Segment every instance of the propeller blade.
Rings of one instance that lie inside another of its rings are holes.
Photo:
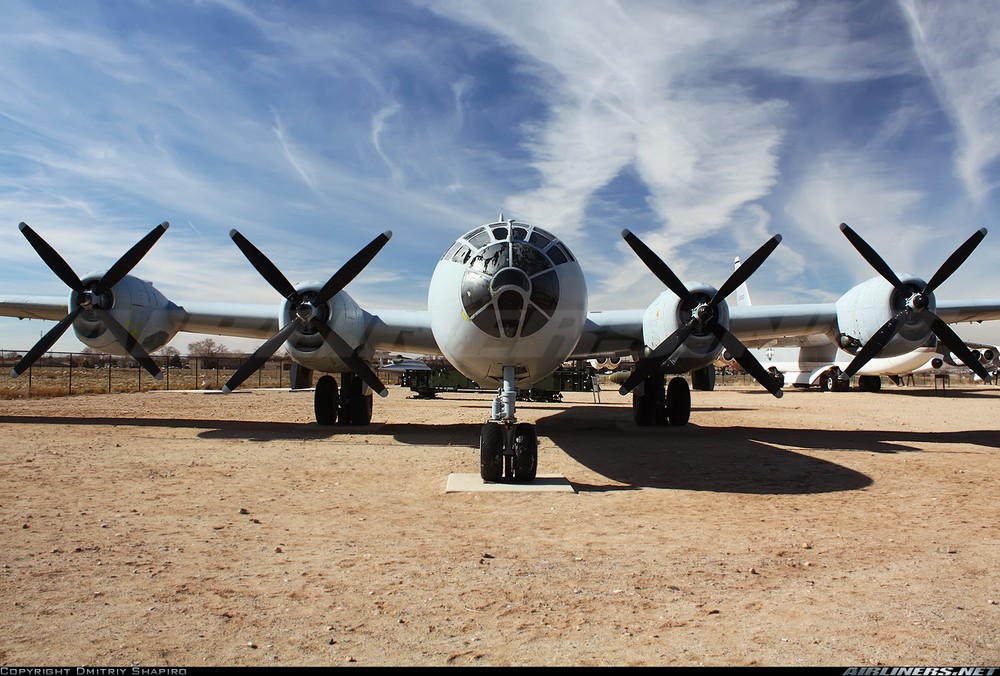
[[[104,275],[94,289],[96,293],[104,293],[124,278],[146,254],[168,228],[170,223],[164,222],[154,228],[128,251],[120,257]]]
[[[625,240],[638,256],[661,282],[676,295],[693,306],[696,302],[689,290],[665,263],[635,235],[626,228],[621,233]]]
[[[658,345],[647,357],[640,359],[629,376],[619,389],[621,395],[627,394],[640,384],[644,378],[656,372],[660,367],[686,339],[693,329],[696,322],[692,321],[678,329]]]
[[[960,246],[942,265],[927,284],[922,293],[926,295],[931,293],[963,264],[987,234],[986,228],[981,228]]]
[[[82,281],[59,254],[25,223],[21,221],[19,228],[23,235],[50,269],[72,290],[80,293],[85,290]]]
[[[267,361],[287,339],[299,325],[298,320],[293,320],[287,324],[276,334],[259,347],[249,359],[240,366],[223,388],[224,393],[232,392]]]
[[[357,253],[334,274],[319,291],[313,302],[317,305],[322,305],[340,291],[362,271],[371,261],[392,236],[392,232],[387,230],[375,238]]]
[[[777,398],[783,397],[783,391],[773,377],[759,362],[748,349],[737,337],[722,326],[717,323],[712,325],[712,330],[726,349],[745,371],[753,377],[769,392]]]
[[[145,350],[138,342],[132,334],[105,309],[95,307],[94,310],[108,329],[115,337],[116,341],[127,350],[134,359],[158,381],[163,377],[161,371]]]
[[[771,238],[735,270],[709,303],[713,306],[727,297],[749,278],[763,263],[775,249],[783,238],[778,234]]]
[[[908,315],[908,311],[904,309],[887,321],[867,342],[856,355],[843,374],[843,379],[848,380],[863,366],[871,359],[881,352],[895,335],[902,320]]]
[[[50,350],[52,346],[64,333],[82,311],[82,307],[78,307],[67,315],[54,327],[41,338],[18,363],[11,371],[11,377],[17,377],[32,366],[40,357]]]
[[[894,288],[900,290],[904,288],[901,282],[891,269],[873,248],[872,248],[855,232],[845,223],[840,223],[840,229],[853,245],[865,259],[881,276],[892,284]]]
[[[938,338],[969,368],[978,375],[985,382],[989,382],[992,378],[976,356],[959,336],[952,330],[948,324],[926,309],[921,316]]]
[[[289,299],[296,294],[294,287],[280,271],[266,256],[241,234],[237,230],[233,229],[228,233],[238,247],[251,264],[272,287],[285,298]]]
[[[357,354],[347,343],[326,324],[320,321],[316,321],[311,325],[316,328],[341,360],[374,391],[382,397],[386,397],[389,392],[369,365],[362,359]]]

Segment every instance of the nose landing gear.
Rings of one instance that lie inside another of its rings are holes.
[[[481,464],[481,479],[486,482],[508,481],[527,484],[535,480],[537,472],[537,436],[534,426],[529,423],[517,423],[515,415],[515,406],[517,391],[515,384],[515,370],[513,366],[505,366],[503,370],[503,385],[498,391],[493,403],[493,417],[482,427],[480,440]]]

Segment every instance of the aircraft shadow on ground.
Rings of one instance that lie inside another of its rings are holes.
[[[0,424],[60,425],[138,427],[155,427],[185,429],[204,429],[197,436],[207,439],[235,439],[264,442],[282,439],[323,439],[333,437],[340,433],[364,431],[368,428],[343,426],[322,427],[316,424],[258,421],[150,418],[76,417],[44,416],[0,416]]]
[[[985,386],[991,389],[970,389],[966,388],[958,389],[947,388],[943,389],[932,389],[924,388],[912,389],[894,388],[883,385],[877,396],[919,397],[968,399],[985,398],[996,398],[996,389],[990,386]]]
[[[763,494],[807,494],[861,489],[873,483],[870,477],[826,460],[801,453],[793,449],[856,451],[886,454],[921,451],[927,444],[960,443],[1000,449],[1000,438],[993,429],[950,432],[833,430],[739,427],[701,427],[694,423],[681,427],[639,427],[633,422],[630,408],[597,404],[577,404],[569,407],[548,405],[553,414],[539,419],[536,430],[543,441],[539,459],[539,473],[546,473],[545,437],[576,461],[609,480],[609,484],[574,484],[578,491],[602,491],[656,488]],[[402,443],[426,446],[462,446],[477,454],[481,424],[377,423],[369,427],[339,426],[325,427],[310,423],[228,420],[45,416],[0,416],[0,424],[65,425],[184,428],[198,430],[197,436],[206,439],[234,439],[263,442],[282,440],[321,440],[343,435],[390,436]]]
[[[862,489],[873,482],[870,477],[832,462],[801,453],[795,449],[853,451],[887,454],[922,451],[927,444],[954,443],[1000,448],[1000,438],[993,429],[952,432],[833,430],[738,427],[707,428],[692,424],[682,427],[637,427],[628,410],[582,405],[538,421],[538,435],[551,439],[563,452],[597,473],[627,487],[666,488],[744,493],[803,494]],[[578,491],[621,490],[623,486],[609,485],[601,486],[576,485]],[[540,472],[544,463],[544,448],[539,458]]]

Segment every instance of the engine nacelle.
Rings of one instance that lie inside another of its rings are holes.
[[[897,291],[891,284],[881,277],[872,278],[854,287],[840,297],[837,302],[838,346],[845,351],[854,354],[890,319],[905,309],[907,299],[911,294],[920,292],[927,284],[922,280],[912,276],[900,276],[900,280],[907,289],[907,293]],[[915,316],[900,325],[897,333],[880,353],[882,357],[898,356],[922,346],[932,335],[932,331],[922,319]],[[936,313],[936,302],[932,293],[927,296],[928,310]]]
[[[319,320],[324,322],[349,345],[358,346],[357,355],[368,362],[374,357],[374,348],[364,345],[366,318],[364,310],[345,291],[339,291],[324,305],[319,307]],[[294,331],[286,341],[285,347],[292,359],[305,368],[319,372],[342,373],[350,371],[349,367],[340,359],[318,331],[308,328]],[[303,300],[316,295],[323,286],[323,282],[303,282],[294,287]],[[286,300],[282,307],[278,325],[285,326],[296,317],[296,305]]]
[[[694,308],[670,291],[664,291],[647,307],[643,317],[643,338],[648,351],[655,348],[679,328],[691,321]],[[705,326],[698,325],[673,354],[663,368],[665,373],[684,373],[696,370],[712,364],[721,355],[722,346],[715,334]],[[716,289],[709,285],[700,283],[685,285],[698,302],[706,303],[714,297]],[[720,325],[728,329],[730,317],[727,303],[723,300],[716,305],[717,319]]]
[[[107,293],[111,305],[105,308],[116,320],[132,334],[148,354],[166,345],[178,332],[183,316],[182,310],[169,300],[150,283],[132,276],[126,276]],[[120,344],[93,310],[84,310],[73,323],[74,331],[78,339],[87,346],[105,353],[128,357],[128,351]],[[97,283],[105,273],[92,273],[81,280],[86,288]],[[72,291],[68,307],[74,308],[78,306],[77,293]]]

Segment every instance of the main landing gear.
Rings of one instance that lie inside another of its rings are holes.
[[[317,380],[314,397],[314,403],[316,419],[319,425],[331,425],[335,424],[363,426],[370,423],[373,410],[373,394],[364,382],[352,372],[341,374],[341,386],[331,375],[325,375]]]
[[[663,375],[654,374],[644,378],[641,384],[633,393],[633,417],[638,426],[682,426],[688,423],[691,410],[691,396],[687,381],[682,377],[673,377],[665,389]]]
[[[515,407],[517,392],[514,366],[505,366],[503,370],[503,384],[493,401],[492,418],[482,427],[480,440],[481,462],[481,479],[487,482],[496,482],[504,480],[521,483],[529,483],[537,477],[537,437],[533,424],[516,422]]]

